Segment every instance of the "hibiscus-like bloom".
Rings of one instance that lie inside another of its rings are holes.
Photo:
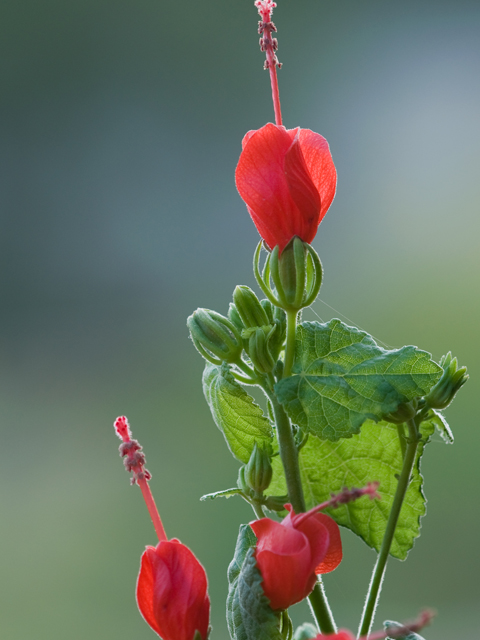
[[[168,541],[162,541],[155,547],[148,546],[142,556],[136,592],[139,610],[150,627],[164,640],[194,640],[196,631],[198,631],[202,640],[208,637],[210,601],[207,592],[207,577],[204,569],[190,549],[175,539]]]
[[[316,512],[316,507],[309,512],[296,515],[290,505],[286,505],[290,512],[281,523],[265,518],[249,523],[257,538],[256,555],[257,564],[263,579],[263,590],[273,610],[284,610],[308,596],[313,589],[317,579],[315,574],[328,573],[337,567],[342,558],[341,540],[338,526],[328,515]]]
[[[336,191],[336,172],[327,141],[320,135],[310,130],[299,128],[288,130],[284,127],[269,123],[260,129],[248,132],[243,139],[242,150],[235,174],[237,188],[246,205],[259,233],[270,249],[278,245],[281,252],[295,235],[310,244],[314,238],[318,227],[331,204]]]

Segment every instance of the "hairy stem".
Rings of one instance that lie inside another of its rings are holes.
[[[283,376],[284,378],[290,376],[294,360],[295,350],[295,344],[296,324],[298,311],[287,311],[287,328],[286,337],[285,352]]]
[[[388,559],[402,505],[409,485],[412,471],[415,461],[419,438],[417,422],[413,419],[407,423],[409,434],[403,460],[403,465],[386,528],[379,554],[372,576],[366,601],[358,633],[359,637],[367,636],[370,632],[375,612],[379,599]]]

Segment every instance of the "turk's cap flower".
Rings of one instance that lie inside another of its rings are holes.
[[[317,228],[331,204],[336,191],[336,172],[327,141],[319,134],[307,129],[290,129],[270,123],[256,131],[249,131],[242,141],[242,150],[235,175],[237,189],[244,202],[260,235],[271,250],[278,245],[280,253],[295,235],[305,242],[311,243],[317,232]]]
[[[281,523],[265,518],[249,523],[257,538],[257,543],[255,556],[263,581],[263,590],[273,610],[284,610],[307,597],[313,589],[317,580],[316,573],[320,571],[325,560],[329,557],[327,571],[333,570],[336,560],[341,560],[341,543],[339,534],[331,536],[330,531],[338,527],[334,521],[324,514],[310,512],[296,516],[289,505],[290,513]],[[340,552],[333,548],[340,545]],[[333,524],[325,524],[328,518]]]
[[[164,640],[195,640],[199,635],[201,640],[206,640],[209,632],[209,621],[210,603],[207,591],[207,577],[203,567],[190,549],[175,539],[168,541],[162,541],[155,547],[148,546],[142,556],[136,591],[137,603],[140,611],[145,620],[156,633]]]

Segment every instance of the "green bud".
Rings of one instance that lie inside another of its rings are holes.
[[[242,465],[239,470],[238,478],[237,480],[237,484],[238,488],[246,494],[248,495],[252,492],[247,484],[245,476],[245,465]]]
[[[458,368],[458,363],[456,358],[452,358],[451,351],[440,359],[440,365],[444,370],[440,379],[425,398],[426,404],[433,409],[445,409],[453,400],[459,389],[465,384],[468,379],[467,371],[466,367]]]
[[[270,274],[277,292],[279,306],[287,311],[297,311],[312,304],[318,294],[322,279],[322,267],[318,256],[312,246],[295,236],[280,254],[278,246],[272,251],[269,263]]]
[[[245,467],[245,480],[247,485],[257,494],[262,494],[268,487],[271,481],[273,472],[270,460],[270,455],[268,450],[268,446],[264,447],[259,447],[255,442],[254,448],[250,457],[249,461]]]
[[[413,418],[414,418],[417,412],[418,404],[418,400],[414,400],[408,403],[404,403],[400,404],[396,411],[385,416],[384,415],[384,420],[391,423],[396,424],[401,424],[407,422]]]
[[[231,363],[239,360],[243,348],[240,334],[238,330],[232,322],[217,312],[205,309],[197,309],[187,320],[187,324],[193,343],[202,356],[211,362],[218,365],[225,361]]]
[[[248,286],[237,286],[234,291],[233,296],[233,300],[238,313],[246,329],[263,326],[269,324],[269,320],[267,315],[256,295]]]
[[[269,344],[276,331],[276,326],[266,325],[261,327],[248,329],[242,332],[242,338],[248,338],[248,346],[246,350],[256,370],[262,373],[270,373],[275,368],[276,360],[270,349]]]
[[[245,327],[242,321],[235,304],[231,303],[229,305],[228,318],[235,326],[238,330],[241,333]]]

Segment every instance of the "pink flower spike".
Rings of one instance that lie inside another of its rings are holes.
[[[118,436],[124,441],[122,442],[127,442],[131,440],[131,432],[128,420],[125,416],[121,416],[116,419],[114,423],[114,427],[116,431]]]
[[[272,32],[276,32],[276,28],[274,24],[271,20],[273,10],[277,5],[271,0],[256,0],[255,5],[261,18],[259,25],[258,31],[261,37],[259,42],[261,51],[266,53],[266,60],[264,65],[264,69],[269,70],[272,90],[272,97],[274,106],[275,118],[276,125],[282,125],[282,120],[279,95],[278,83],[276,69],[282,66],[275,53],[278,47],[277,39],[272,36]]]

